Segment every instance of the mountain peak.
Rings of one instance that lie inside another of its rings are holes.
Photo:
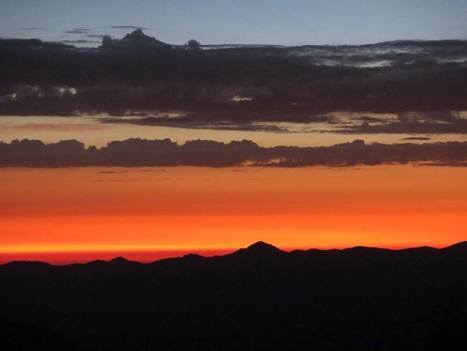
[[[119,264],[128,263],[129,261],[123,257],[120,256],[120,257],[113,258],[113,259],[109,261],[110,263]]]
[[[255,256],[266,256],[277,255],[283,252],[278,248],[268,243],[261,241],[259,241],[243,249],[239,250],[235,253],[244,255],[245,254]]]
[[[282,251],[276,247],[275,246],[270,244],[263,241],[259,241],[252,244],[245,249],[250,250],[261,250],[261,251],[265,250]]]

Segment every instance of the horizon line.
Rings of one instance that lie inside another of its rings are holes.
[[[376,41],[346,42],[347,41],[329,42],[317,42],[275,43],[239,42],[219,42],[215,43],[211,42],[207,43],[200,43],[200,47],[219,46],[248,46],[265,47],[290,48],[308,46],[367,46],[394,43],[403,42],[432,42],[455,41],[467,42],[467,37],[453,37],[431,38],[404,38],[399,38]],[[34,37],[18,37],[2,36],[0,33],[0,40],[19,40],[21,41],[36,40],[46,43],[63,44],[74,48],[83,49],[92,49],[100,47],[102,43],[99,41],[88,46],[77,46],[72,43],[67,43],[67,40],[50,40],[46,38]],[[140,29],[144,32],[149,32],[149,37],[160,40],[159,36],[151,30],[147,28],[135,28],[135,30],[125,33],[128,34]],[[187,41],[197,38],[191,37],[181,44],[175,44],[163,41],[162,42],[170,46],[177,47],[182,47],[187,46]],[[101,36],[108,36],[115,40],[119,40],[122,39],[110,34]],[[230,49],[237,49],[234,47]]]
[[[396,252],[425,248],[439,251],[452,248],[461,245],[467,245],[467,240],[445,245],[418,244],[413,244],[397,246],[372,246],[362,245],[346,246],[324,247],[305,247],[301,246],[281,247],[262,241],[258,241],[247,246],[239,247],[217,247],[182,249],[172,248],[168,249],[144,248],[139,248],[124,250],[115,249],[105,250],[101,249],[89,250],[49,251],[0,251],[0,254],[13,256],[25,254],[26,255],[59,256],[64,255],[95,254],[102,253],[101,257],[107,254],[107,258],[98,258],[87,260],[65,261],[60,261],[25,259],[0,260],[0,267],[13,263],[39,263],[54,266],[84,265],[95,262],[104,262],[108,263],[118,259],[124,259],[125,261],[142,264],[150,264],[166,260],[177,259],[192,255],[198,256],[204,258],[224,257],[239,251],[246,250],[256,246],[266,246],[273,250],[277,250],[283,253],[314,251],[328,252],[335,251],[339,252],[357,249],[372,249]],[[168,256],[145,260],[137,260],[125,258],[125,254],[138,254],[173,253],[180,253],[180,255]],[[213,255],[205,255],[209,253],[213,253]]]

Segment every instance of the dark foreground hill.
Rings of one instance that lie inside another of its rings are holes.
[[[146,264],[132,262],[119,258],[109,262],[97,261],[82,265],[52,266],[41,263],[14,262],[0,267],[0,350],[369,350],[466,350],[467,344],[467,243],[458,244],[445,249],[421,248],[395,251],[360,247],[346,250],[284,252],[266,243],[258,243],[226,256],[209,258],[193,255]]]

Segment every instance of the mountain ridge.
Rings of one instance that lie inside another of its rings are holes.
[[[193,253],[188,253],[184,255],[165,258],[144,263],[133,260],[129,260],[123,256],[118,256],[108,260],[97,260],[81,263],[72,263],[64,265],[57,265],[42,261],[14,260],[0,265],[0,267],[13,266],[23,267],[32,266],[45,268],[52,267],[89,266],[111,266],[118,267],[131,265],[146,266],[170,262],[187,262],[212,261],[228,259],[238,259],[247,258],[266,259],[282,257],[286,259],[298,256],[321,255],[335,256],[350,255],[356,256],[361,255],[371,255],[386,254],[395,256],[412,253],[432,253],[436,254],[451,253],[463,253],[467,254],[467,241],[462,241],[445,247],[437,248],[429,246],[420,246],[396,249],[364,246],[357,246],[339,249],[319,249],[315,248],[303,249],[284,250],[266,242],[262,241],[258,241],[244,248],[239,249],[223,255],[213,256],[205,256]]]
[[[424,247],[396,250],[361,247],[339,250],[304,250],[284,251],[264,242],[259,242],[223,256],[205,257],[194,254],[142,264],[119,257],[113,260],[63,266],[18,262],[0,267],[0,350],[20,350],[133,351],[154,350],[223,350],[227,351],[246,350],[308,350],[415,351],[466,350],[465,331],[467,327],[467,243],[463,242],[440,249]],[[38,348],[37,341],[42,340],[44,345]]]

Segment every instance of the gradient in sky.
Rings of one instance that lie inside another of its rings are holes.
[[[130,0],[40,0],[2,0],[0,15],[0,37],[36,37],[52,40],[65,40],[71,37],[63,31],[78,28],[90,29],[84,36],[91,34],[111,34],[117,36],[129,31],[129,28],[112,28],[112,26],[139,26],[148,28],[148,33],[170,43],[183,43],[193,36],[204,43],[261,43],[293,45],[298,44],[310,44],[365,43],[401,39],[424,39],[467,38],[467,2],[463,0],[353,0],[346,1],[334,0],[257,0],[253,1],[243,0]]]
[[[284,248],[340,248],[358,245],[400,248],[424,245],[445,246],[464,240],[467,232],[467,169],[463,167],[374,166],[370,167],[336,168],[309,167],[301,168],[228,168],[222,169],[181,167],[171,168],[137,168],[1,169],[0,221],[3,225],[0,240],[0,262],[15,259],[38,259],[54,262],[80,261],[121,255],[142,261],[189,252],[225,252],[263,240]]]
[[[340,248],[359,245],[395,248],[425,245],[444,246],[465,240],[467,231],[467,167],[415,166],[409,164],[366,167],[234,168],[213,169],[200,167],[148,168],[0,168],[0,263],[15,259],[37,259],[58,263],[84,261],[121,255],[143,261],[190,252],[207,253],[222,253],[262,240],[284,248]],[[19,38],[37,38],[56,41],[84,42],[98,46],[103,34],[119,37],[141,26],[146,33],[166,42],[181,44],[193,37],[205,44],[357,44],[402,39],[467,39],[467,0],[350,0],[255,0],[197,0],[79,0],[2,0],[0,6],[0,37]],[[358,137],[372,143],[466,141],[464,114],[451,114],[434,117],[430,115],[416,125],[441,127],[428,134],[405,129],[403,133],[369,133],[365,135],[333,131],[330,126],[337,121],[331,118],[323,125],[316,123],[312,132],[305,128],[284,133],[244,130],[222,130],[156,127],[102,123],[93,117],[34,117],[4,116],[0,122],[0,141],[8,141],[18,138],[40,139],[46,142],[77,138],[88,145],[103,145],[110,141],[132,137],[157,138],[172,138],[178,142],[199,138],[226,142],[246,138],[265,146],[287,145],[312,146],[349,142]],[[393,81],[393,68],[389,65],[373,72],[390,72],[367,82],[377,87]],[[452,94],[456,103],[461,99],[448,79],[433,81],[435,86],[447,87],[432,97]],[[391,114],[374,123],[407,127],[406,115]],[[363,74],[343,85],[332,80],[338,89],[360,87]],[[347,114],[349,123],[355,116],[359,127],[362,121],[359,117],[371,118],[376,116]],[[459,132],[440,133],[449,123],[460,128]],[[22,100],[15,87],[4,99]],[[97,92],[80,87],[82,93],[99,94],[101,81],[96,80]],[[401,87],[418,80],[418,71],[415,80],[395,80]],[[414,101],[423,96],[414,92]]]

